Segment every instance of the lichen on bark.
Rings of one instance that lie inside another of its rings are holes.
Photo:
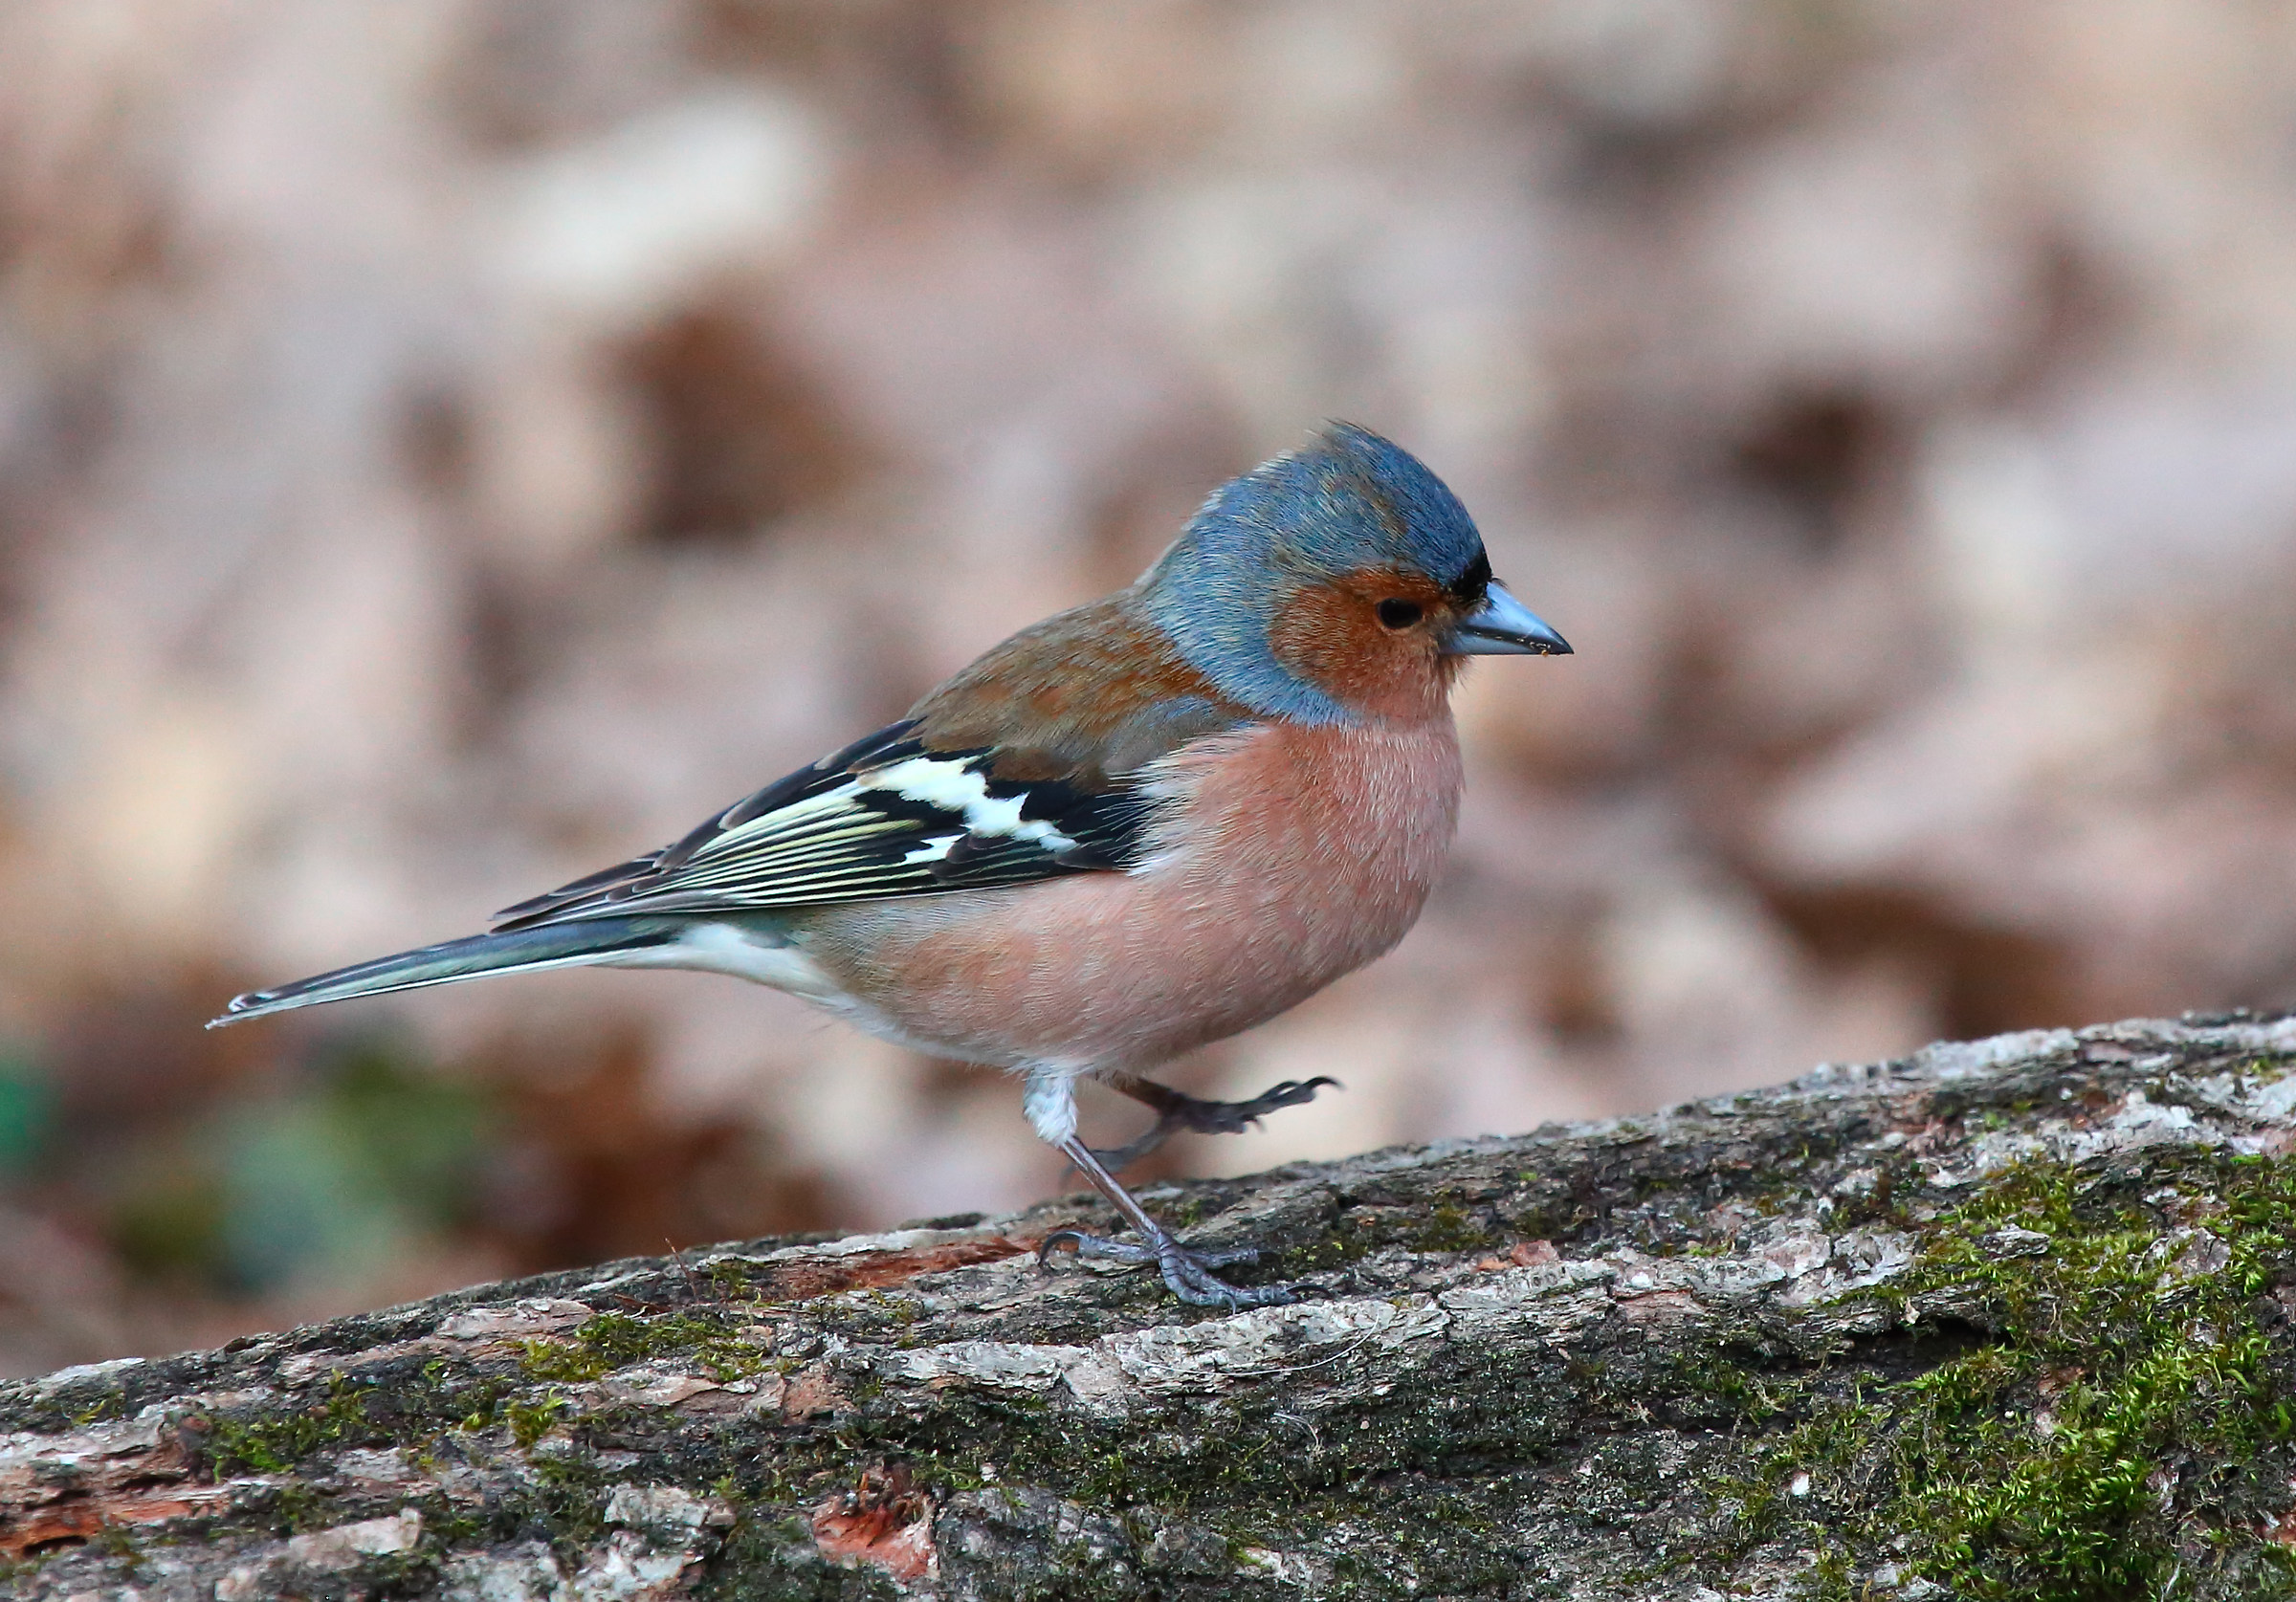
[[[495,1286],[181,1357],[71,1370],[0,1392],[0,1497],[14,1595],[190,1597],[1537,1597],[2296,1595],[2296,1020],[2238,1018],[2006,1036],[1625,1120],[1419,1148],[1150,1193],[1151,1205],[1197,1217],[1199,1239],[1272,1246],[1267,1271],[1311,1282],[1299,1306],[1223,1314],[1178,1307],[1149,1276],[1037,1266],[1031,1248],[1052,1228],[1108,1222],[1086,1199],[848,1240],[767,1240]]]

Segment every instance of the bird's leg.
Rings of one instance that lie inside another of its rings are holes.
[[[1249,1287],[1233,1286],[1210,1272],[1213,1268],[1257,1261],[1257,1248],[1199,1251],[1182,1246],[1139,1205],[1073,1132],[1054,1144],[1116,1209],[1141,1238],[1140,1244],[1114,1240],[1074,1230],[1058,1230],[1048,1236],[1039,1248],[1040,1262],[1055,1250],[1069,1248],[1084,1259],[1157,1265],[1166,1285],[1185,1304],[1229,1308],[1288,1304],[1296,1299],[1292,1287],[1283,1284]]]
[[[1200,1099],[1132,1074],[1103,1076],[1104,1084],[1158,1111],[1158,1121],[1142,1135],[1121,1147],[1096,1151],[1095,1154],[1110,1170],[1118,1172],[1158,1150],[1172,1134],[1184,1130],[1206,1133],[1240,1133],[1272,1110],[1310,1102],[1320,1087],[1341,1087],[1337,1080],[1321,1075],[1305,1082],[1284,1081],[1247,1102],[1222,1102]]]
[[[1078,1069],[1061,1063],[1029,1067],[1023,1107],[1038,1136],[1062,1152],[1114,1206],[1139,1236],[1141,1244],[1115,1241],[1074,1230],[1052,1231],[1039,1246],[1040,1263],[1053,1251],[1066,1248],[1084,1258],[1141,1264],[1155,1263],[1168,1287],[1186,1304],[1233,1307],[1289,1303],[1294,1299],[1290,1286],[1236,1287],[1222,1281],[1210,1270],[1228,1264],[1257,1261],[1257,1249],[1196,1252],[1182,1246],[1140,1206],[1077,1135],[1073,1085]]]

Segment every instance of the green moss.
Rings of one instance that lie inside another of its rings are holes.
[[[529,1456],[532,1487],[516,1510],[520,1525],[542,1530],[562,1562],[578,1565],[585,1552],[606,1538],[605,1509],[609,1488],[608,1478],[586,1455],[571,1451],[535,1452]]]
[[[1270,1272],[1304,1275],[1344,1268],[1383,1248],[1398,1246],[1420,1253],[1451,1253],[1488,1249],[1517,1237],[1479,1214],[1458,1196],[1442,1197],[1428,1206],[1360,1206],[1343,1210],[1314,1238],[1287,1245],[1269,1264]]]
[[[519,1401],[506,1404],[501,1412],[520,1448],[530,1448],[574,1410],[566,1399],[553,1393],[534,1401]]]
[[[2139,1184],[2042,1161],[2009,1169],[1931,1226],[1915,1264],[1889,1297],[1909,1319],[1938,1306],[1959,1307],[1981,1328],[1983,1341],[1912,1377],[1822,1403],[1767,1447],[1755,1474],[1724,1486],[1745,1543],[1799,1535],[1826,1550],[1847,1542],[1875,1555],[1897,1546],[1901,1568],[1972,1598],[2084,1599],[2154,1593],[2199,1552],[2215,1563],[2243,1562],[2296,1586],[2296,1566],[2253,1532],[2285,1502],[2286,1448],[2296,1431],[2287,1375],[2261,1320],[2260,1294],[2288,1269],[2296,1230],[2296,1169],[2283,1162],[2199,1156],[2163,1160]],[[2224,1201],[2210,1227],[2230,1261],[2208,1272],[2205,1241],[2174,1238],[2175,1224],[2130,1193],[2156,1187],[2178,1160],[2202,1170],[2198,1189]],[[2204,1257],[2180,1273],[2173,1260],[2186,1248]]]
[[[126,1412],[124,1393],[115,1388],[102,1394],[90,1403],[70,1414],[69,1418],[73,1427],[79,1428],[124,1416]]]
[[[267,1511],[276,1531],[292,1535],[338,1522],[328,1514],[329,1503],[314,1486],[298,1481],[289,1481],[276,1487]]]
[[[531,1338],[515,1343],[520,1354],[519,1370],[528,1379],[541,1384],[576,1384],[596,1380],[614,1366],[599,1352],[584,1343]]]
[[[699,1278],[707,1282],[717,1299],[723,1302],[736,1302],[754,1298],[759,1290],[761,1272],[757,1266],[739,1260],[719,1259],[705,1263],[698,1271]]]
[[[1376,1216],[1358,1212],[1341,1212],[1328,1230],[1308,1242],[1281,1251],[1271,1263],[1271,1271],[1294,1277],[1347,1268],[1389,1242],[1389,1234]]]
[[[1176,1202],[1166,1201],[1159,1203],[1166,1226],[1177,1234],[1197,1228],[1203,1220],[1207,1212],[1207,1199],[1201,1195],[1188,1195]]]
[[[108,1524],[99,1527],[89,1538],[88,1547],[119,1562],[124,1577],[133,1578],[141,1576],[146,1565],[146,1560],[133,1532],[123,1525]]]
[[[1435,1206],[1410,1242],[1414,1249],[1423,1252],[1465,1252],[1486,1248],[1498,1242],[1499,1235],[1456,1200],[1447,1199]]]
[[[242,1417],[213,1416],[210,1452],[217,1477],[243,1472],[280,1473],[323,1447],[356,1444],[378,1438],[378,1431],[366,1414],[367,1396],[364,1390],[338,1373],[330,1383],[326,1396],[306,1407]]]
[[[1689,1350],[1667,1362],[1663,1372],[1646,1380],[1639,1376],[1635,1387],[1647,1396],[1662,1400],[1674,1415],[1687,1420],[1720,1418],[1734,1423],[1764,1424],[1788,1413],[1796,1403],[1798,1388],[1792,1378],[1764,1371],[1770,1366],[1766,1355],[1721,1345]],[[1589,1388],[1601,1391],[1608,1378],[1598,1370]]]
[[[635,1363],[691,1355],[718,1381],[753,1376],[770,1367],[770,1357],[719,1313],[688,1312],[655,1314],[600,1313],[584,1323],[575,1334],[579,1349],[603,1372]]]

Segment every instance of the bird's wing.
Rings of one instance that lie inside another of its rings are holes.
[[[1198,740],[1236,729],[1250,716],[1179,657],[1170,640],[1117,595],[1055,616],[1012,636],[926,696],[906,717],[740,801],[673,844],[504,911],[502,930],[624,914],[733,912],[889,898],[1026,883],[1071,872],[1125,869],[1142,859],[1162,795],[1148,779],[1162,761]]]
[[[1025,779],[995,777],[995,770],[1042,770],[1046,763],[1014,763],[1008,749],[935,750],[918,737],[919,719],[890,726],[739,801],[671,845],[570,883],[497,914],[497,928],[511,930],[577,919],[655,912],[725,912],[887,898],[1023,883],[1068,872],[1122,869],[1137,860],[1156,800],[1134,780],[1077,770]]]

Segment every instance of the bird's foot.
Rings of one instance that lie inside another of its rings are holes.
[[[1165,1116],[1196,1133],[1238,1133],[1254,1125],[1269,1112],[1312,1101],[1320,1087],[1341,1087],[1337,1080],[1329,1076],[1316,1076],[1305,1082],[1284,1081],[1247,1101],[1228,1103],[1183,1097]]]
[[[1147,1156],[1177,1132],[1242,1133],[1271,1111],[1312,1101],[1319,1087],[1341,1087],[1337,1079],[1318,1075],[1305,1082],[1284,1081],[1247,1102],[1219,1102],[1192,1097],[1177,1091],[1165,1091],[1169,1099],[1158,1102],[1161,1109],[1156,1124],[1140,1136],[1123,1146],[1093,1152],[1111,1171],[1118,1171]]]
[[[1235,1308],[1290,1304],[1296,1299],[1293,1286],[1282,1284],[1248,1287],[1234,1286],[1211,1272],[1215,1268],[1256,1262],[1260,1254],[1256,1247],[1193,1250],[1165,1236],[1140,1243],[1115,1240],[1075,1230],[1058,1230],[1048,1236],[1039,1247],[1039,1262],[1048,1262],[1054,1250],[1070,1250],[1081,1260],[1117,1262],[1139,1266],[1155,1263],[1167,1286],[1182,1302],[1193,1306]]]

